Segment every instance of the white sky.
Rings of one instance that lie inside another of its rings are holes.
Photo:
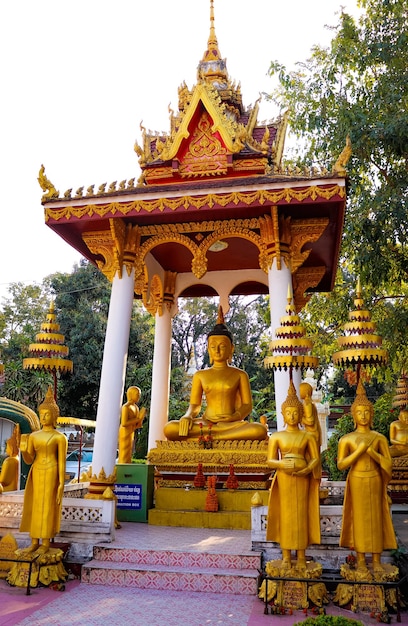
[[[140,121],[148,130],[169,131],[168,105],[177,110],[177,87],[185,80],[190,89],[196,82],[196,69],[206,47],[209,33],[209,0],[46,0],[10,0],[0,2],[0,81],[1,88],[0,143],[1,198],[0,297],[7,295],[7,285],[12,282],[40,282],[46,276],[57,271],[70,272],[81,256],[45,225],[41,203],[42,191],[37,181],[40,165],[44,164],[46,174],[62,196],[66,189],[128,179],[139,176],[140,170],[133,148],[135,139],[141,142]],[[355,14],[358,0],[215,0],[215,26],[221,55],[226,58],[230,78],[241,83],[244,106],[254,103],[260,92],[270,92],[274,85],[267,73],[271,59],[290,66],[307,58],[314,44],[328,45],[333,35],[324,25],[337,25],[340,6]],[[259,120],[274,118],[276,113],[270,105],[262,104]]]

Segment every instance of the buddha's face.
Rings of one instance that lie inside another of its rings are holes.
[[[299,409],[296,407],[293,407],[289,406],[285,408],[284,413],[284,420],[286,424],[291,425],[295,425],[299,423]]]
[[[371,410],[370,406],[364,405],[357,405],[355,409],[354,415],[355,421],[357,425],[366,426],[371,426]]]
[[[399,420],[404,424],[408,424],[408,410],[404,410],[399,413]]]
[[[47,408],[41,408],[39,412],[39,416],[41,425],[44,426],[54,425],[54,418],[53,414],[51,410]]]
[[[219,335],[209,336],[208,343],[208,351],[211,363],[224,362],[228,362],[232,356],[233,350],[232,344],[229,338],[225,336]]]

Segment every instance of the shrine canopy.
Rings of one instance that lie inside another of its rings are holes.
[[[282,159],[287,125],[286,114],[273,121],[258,121],[259,101],[249,108],[244,108],[240,86],[231,81],[215,35],[213,1],[210,2],[210,33],[206,49],[198,66],[197,83],[190,90],[184,82],[178,90],[178,111],[170,110],[170,127],[167,133],[152,133],[141,126],[141,138],[134,148],[139,160],[140,171],[131,180],[71,189],[60,195],[41,167],[39,181],[45,193],[43,197],[46,224],[112,280],[121,263],[127,263],[127,233],[132,232],[132,265],[135,269],[135,296],[147,299],[153,276],[167,273],[177,277],[176,296],[205,296],[216,295],[221,276],[229,276],[228,293],[249,295],[268,292],[268,271],[274,259],[279,267],[283,259],[291,270],[296,308],[300,309],[313,291],[331,291],[334,283],[343,224],[346,195],[346,174],[345,165],[350,147],[346,147],[331,171],[302,170],[286,167]]]

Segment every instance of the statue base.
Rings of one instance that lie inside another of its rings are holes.
[[[15,562],[10,569],[6,580],[11,586],[24,587],[36,587],[40,585],[47,586],[58,583],[62,583],[66,581],[68,576],[62,561],[64,553],[61,549],[50,548],[47,552],[43,553],[39,550],[32,552],[28,552],[26,548],[15,551],[15,558],[20,558],[22,561]],[[28,581],[29,575],[31,579]]]
[[[188,482],[185,488],[175,487],[158,487],[155,492],[155,507],[148,511],[148,524],[159,526],[179,526],[201,528],[219,528],[241,530],[251,530],[251,500],[255,492],[251,490],[236,489],[232,490],[224,489],[217,489],[218,511],[214,512],[206,511],[207,488],[192,488]],[[261,489],[257,494],[263,504],[267,505],[269,492]]]
[[[262,583],[258,595],[265,603],[271,603],[278,608],[278,613],[282,610],[295,610],[308,608],[310,604],[320,608],[329,602],[329,596],[324,582],[317,582],[322,575],[323,569],[321,564],[314,562],[307,562],[305,567],[299,567],[297,561],[292,561],[290,569],[281,559],[267,562],[265,568],[266,578]]]
[[[198,465],[202,464],[202,471],[206,478],[211,475],[217,477],[217,489],[225,485],[229,475],[230,466],[234,466],[234,473],[238,481],[238,489],[269,489],[271,472],[267,467],[267,457],[268,441],[237,441],[213,441],[210,448],[202,448],[198,441],[166,441],[156,441],[157,447],[150,451],[147,458],[150,464],[155,465],[158,475],[156,481],[158,487],[180,487],[193,486],[194,478],[197,472]]]
[[[408,455],[404,456],[392,458],[392,476],[391,480],[388,484],[387,489],[389,495],[393,503],[406,504],[408,503]]]
[[[398,581],[399,577],[399,571],[397,567],[388,563],[382,563],[382,570],[374,570],[371,564],[364,570],[352,567],[348,564],[342,564],[340,571],[340,576],[347,582],[338,584],[333,601],[337,604],[342,607],[348,608],[354,612],[364,612],[384,617],[388,614],[388,609],[398,610],[398,597],[397,599],[398,587],[387,588],[380,583],[388,583]]]

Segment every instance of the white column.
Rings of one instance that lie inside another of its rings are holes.
[[[277,263],[275,258],[268,273],[272,339],[276,339],[275,333],[276,329],[280,327],[280,318],[285,315],[287,302],[288,286],[292,287],[292,282],[291,271],[282,258],[281,269],[277,269]],[[277,370],[274,374],[275,396],[276,404],[277,426],[277,430],[283,430],[284,424],[281,409],[282,404],[286,398],[289,385],[289,371],[281,371]],[[294,372],[293,377],[294,386],[298,389],[300,380],[300,373]]]
[[[148,445],[148,451],[156,447],[156,441],[164,439],[163,429],[168,420],[168,411],[170,388],[171,354],[172,326],[172,320],[171,315],[167,308],[163,306],[163,312],[161,316],[157,311],[155,319],[155,334],[152,377],[152,383]]]
[[[128,275],[127,270],[123,266],[121,279],[116,272],[112,286],[103,358],[98,405],[93,458],[92,465],[92,473],[98,476],[102,468],[108,477],[113,473],[117,454],[120,414],[123,397],[132,309],[134,294],[134,270]]]

